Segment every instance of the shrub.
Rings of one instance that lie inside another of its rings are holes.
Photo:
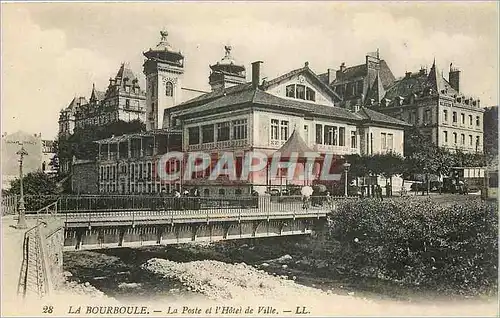
[[[358,276],[373,277],[399,282],[405,285],[418,286],[440,290],[453,290],[461,293],[474,294],[481,293],[496,287],[497,283],[498,245],[498,212],[496,204],[473,199],[456,204],[439,207],[430,200],[415,200],[409,199],[404,201],[386,200],[382,202],[369,199],[356,201],[347,201],[339,205],[338,210],[329,216],[329,238],[339,242],[341,246],[336,254],[336,262],[350,273]]]

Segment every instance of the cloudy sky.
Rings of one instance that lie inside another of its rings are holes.
[[[307,2],[246,3],[242,2],[182,3],[2,3],[2,132],[26,131],[32,133],[41,132],[44,138],[54,138],[57,134],[58,113],[77,95],[89,96],[93,82],[100,90],[105,90],[109,78],[115,75],[121,62],[129,62],[135,73],[142,76],[143,51],[155,46],[159,39],[159,29],[166,28],[169,32],[169,42],[184,53],[186,66],[184,86],[208,90],[209,65],[223,57],[225,43],[232,45],[234,58],[245,64],[249,71],[251,61],[263,60],[263,77],[272,78],[309,62],[312,69],[321,74],[329,68],[337,69],[342,61],[348,65],[363,64],[365,53],[380,49],[381,57],[387,61],[396,77],[403,75],[405,71],[416,71],[422,66],[430,66],[434,57],[446,77],[450,62],[462,70],[461,89],[467,94],[479,97],[484,106],[498,105],[498,8],[496,2],[412,3]]]

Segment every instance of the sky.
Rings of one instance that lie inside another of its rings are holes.
[[[208,90],[209,66],[224,56],[224,45],[231,45],[234,58],[246,66],[248,78],[252,61],[263,60],[262,76],[271,79],[294,69],[302,67],[306,61],[317,74],[326,72],[328,68],[337,69],[343,61],[348,66],[364,63],[366,53],[378,50],[397,78],[407,71],[417,71],[423,66],[430,67],[434,58],[446,79],[450,63],[461,70],[461,90],[468,96],[480,98],[482,106],[498,105],[498,37],[498,6],[496,2],[408,2],[404,3],[283,1],[279,2],[245,2],[95,3],[2,3],[1,11],[2,25],[1,131],[10,133],[21,130],[31,133],[42,133],[43,138],[49,139],[57,137],[59,111],[67,106],[75,95],[89,97],[93,82],[102,92],[107,88],[109,77],[114,77],[122,62],[128,62],[143,84],[142,64],[144,60],[142,53],[158,43],[161,29],[168,29],[168,40],[173,47],[182,51],[185,57],[184,87]]]

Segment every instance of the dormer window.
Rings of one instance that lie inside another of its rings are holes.
[[[313,101],[315,101],[315,91],[308,87],[306,87],[306,100]]]
[[[303,85],[296,84],[286,85],[286,97],[288,97],[300,99],[304,100],[315,101],[315,91],[312,89]]]
[[[300,99],[304,99],[305,101],[305,86],[303,85],[296,85],[296,98]]]

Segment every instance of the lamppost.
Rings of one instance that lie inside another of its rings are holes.
[[[345,177],[345,193],[344,193],[346,198],[348,195],[348,172],[351,165],[350,163],[346,162],[343,165]]]
[[[24,156],[28,155],[27,151],[24,148],[22,144],[21,145],[21,149],[15,154],[19,155],[19,162],[20,184],[20,189],[19,210],[19,215],[18,222],[16,226],[17,229],[26,229],[27,225],[25,217],[24,191],[23,190],[23,162]]]

